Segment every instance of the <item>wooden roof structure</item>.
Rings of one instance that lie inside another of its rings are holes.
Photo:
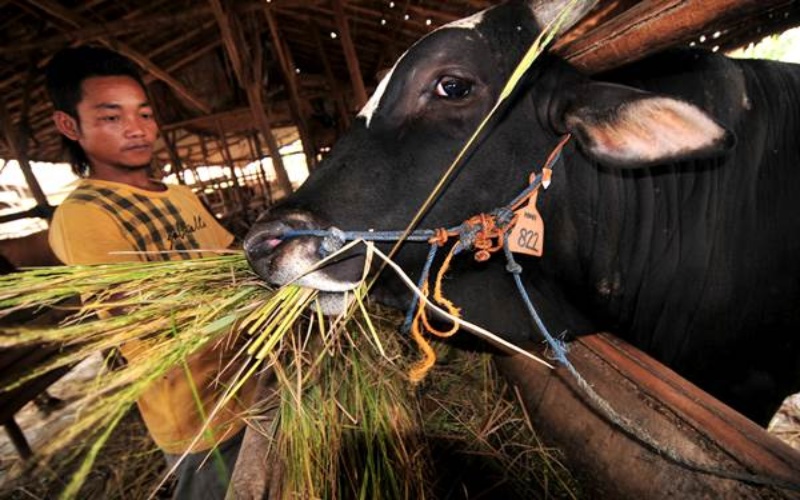
[[[42,69],[58,49],[83,43],[105,45],[128,56],[143,68],[163,135],[157,151],[158,162],[182,169],[201,164],[237,164],[266,156],[272,157],[279,185],[291,190],[277,149],[300,138],[310,167],[336,141],[379,80],[378,76],[413,42],[432,29],[497,3],[489,0],[155,0],[126,1],[96,0],[0,0],[0,157],[60,162],[64,157],[59,136],[52,125]],[[788,0],[601,0],[594,12],[557,46],[557,50],[585,69],[596,72],[664,47],[697,42],[724,50],[740,46],[800,23],[800,1]]]

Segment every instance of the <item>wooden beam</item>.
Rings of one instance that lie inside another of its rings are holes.
[[[247,202],[241,188],[236,172],[236,167],[228,145],[226,133],[218,122],[217,126],[220,144],[220,150],[222,153],[225,160],[229,167],[231,175],[231,179],[234,187],[234,195],[242,212],[244,220],[247,221],[248,217]]]
[[[612,335],[595,334],[581,337],[570,343],[570,360],[604,403],[618,412],[626,422],[616,422],[592,399],[563,365],[551,370],[520,355],[495,357],[495,362],[515,389],[543,440],[563,453],[566,467],[580,473],[582,489],[587,498],[694,498],[699,496],[711,498],[796,498],[792,492],[732,479],[720,474],[707,473],[677,462],[665,453],[713,470],[754,474],[795,484],[800,476],[800,453],[704,392],[646,354]]]
[[[268,116],[264,109],[262,93],[263,58],[258,40],[248,49],[241,29],[234,30],[233,21],[230,12],[223,7],[221,0],[209,0],[221,31],[225,48],[239,84],[245,90],[252,116],[270,148],[270,152],[273,156],[273,165],[278,183],[287,195],[292,193],[293,189],[282,161],[276,141],[272,133]],[[245,66],[244,60],[245,55],[251,63]]]
[[[712,30],[714,25],[750,16],[756,13],[789,4],[791,0],[644,0],[622,14],[583,36],[565,44],[555,46],[554,50],[577,67],[589,73],[596,73],[634,61],[661,50],[687,40],[705,29]]]
[[[20,127],[15,127],[10,116],[4,99],[0,95],[0,126],[2,126],[5,141],[12,155],[18,162],[21,170],[31,192],[38,206],[45,210],[43,212],[50,212],[50,206],[47,198],[33,173],[27,154],[28,134],[24,123],[27,118],[22,115]]]
[[[306,115],[303,103],[300,98],[294,61],[288,46],[280,35],[278,24],[271,9],[265,9],[265,14],[268,24],[273,47],[277,54],[284,79],[288,87],[290,111],[294,117],[300,136],[309,169],[314,167],[316,160],[313,143],[305,117]]]
[[[17,56],[30,51],[48,51],[57,49],[71,43],[84,43],[98,38],[118,36],[134,32],[145,33],[160,30],[166,27],[175,27],[184,24],[196,26],[192,21],[212,18],[212,13],[210,7],[205,5],[193,5],[192,8],[172,13],[161,13],[135,19],[122,18],[104,23],[95,23],[76,30],[55,35],[42,40],[32,39],[0,47],[0,55]],[[235,11],[242,13],[251,13],[263,8],[261,2],[254,2],[245,4],[236,4]]]
[[[355,100],[354,105],[356,111],[360,109],[367,103],[367,95],[364,84],[356,51],[350,33],[349,27],[343,5],[343,0],[332,0],[332,4],[337,27],[341,41],[354,93]]]
[[[100,37],[99,39],[103,44],[129,58],[135,62],[158,79],[163,81],[169,86],[180,96],[186,100],[194,107],[207,115],[211,110],[210,106],[187,89],[183,84],[152,62],[149,58],[125,44],[117,41],[110,37]],[[68,23],[76,28],[84,28],[92,23],[51,0],[25,0],[56,18]]]
[[[323,64],[326,79],[334,99],[340,120],[338,129],[340,133],[350,127],[350,113],[348,109],[341,89],[337,80],[334,75],[330,61],[326,52],[319,33],[320,29],[318,25],[312,21],[309,24],[309,29],[312,34],[320,60]]]

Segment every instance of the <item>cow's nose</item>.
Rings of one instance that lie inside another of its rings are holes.
[[[278,245],[282,243],[285,236],[293,228],[279,218],[257,223],[251,228],[244,240],[243,245],[244,250],[247,257],[250,262],[268,257]]]
[[[317,238],[306,236],[295,238],[286,238],[292,231],[303,230],[313,230],[322,228],[326,225],[311,213],[299,210],[275,210],[263,214],[249,231],[243,242],[245,254],[252,269],[262,278],[270,282],[274,282],[275,267],[280,264],[275,262],[277,255],[285,252],[287,246],[295,247],[294,254],[298,251],[296,247],[303,241],[303,248],[318,247]]]

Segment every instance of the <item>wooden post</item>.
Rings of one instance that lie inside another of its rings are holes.
[[[266,141],[272,162],[276,177],[276,181],[286,195],[292,194],[293,189],[280,153],[280,148],[278,143],[271,131],[271,127],[262,101],[262,94],[260,84],[250,86],[247,90],[248,99],[251,103],[251,108],[256,119],[259,124],[259,128]]]
[[[367,103],[367,96],[362,76],[356,51],[350,33],[343,5],[343,0],[332,0],[332,4],[334,12],[337,27],[341,41],[348,69],[353,87],[355,100],[354,104],[356,109],[360,109]]]
[[[295,70],[295,65],[291,53],[284,39],[280,35],[279,27],[271,10],[265,7],[265,14],[270,32],[271,39],[273,47],[278,57],[281,70],[289,91],[289,106],[299,133],[307,163],[309,169],[313,169],[316,163],[316,158],[314,142],[311,136],[307,122],[305,109],[307,105],[301,98]]]
[[[11,118],[4,99],[0,96],[0,122],[2,122],[3,132],[7,145],[13,156],[18,162],[21,170],[40,211],[43,218],[49,219],[53,210],[48,201],[32,170],[27,153],[27,147],[28,139],[26,121],[27,123],[27,113],[24,109],[20,125],[16,129],[11,122]],[[29,94],[29,89],[26,89],[26,94]]]
[[[313,36],[317,51],[324,68],[326,79],[334,98],[339,118],[337,130],[340,134],[350,127],[350,113],[340,87],[334,75],[330,61],[324,48],[324,45],[319,33],[319,27],[315,22],[310,22],[309,29]]]
[[[221,144],[221,152],[223,153],[225,160],[229,167],[234,190],[234,195],[239,206],[242,211],[243,219],[247,222],[249,222],[248,208],[247,196],[244,194],[236,174],[236,167],[228,145],[227,136],[219,121],[217,123],[217,129]]]
[[[177,132],[173,131],[174,132],[166,132],[162,135],[172,165],[172,172],[175,173],[179,184],[185,185],[185,180],[183,177],[183,169],[184,169],[182,161],[179,156],[176,147],[176,143],[175,139]]]
[[[259,138],[257,132],[253,137],[254,144],[259,161],[259,170],[265,182],[266,187],[265,196],[265,207],[271,206],[273,202],[273,198],[270,183],[265,170],[263,163],[263,159],[265,155],[261,146]]]
[[[263,60],[260,43],[252,43],[253,53],[248,55],[248,60],[251,64],[245,65],[242,54],[246,51],[246,46],[241,29],[234,30],[232,25],[234,18],[224,10],[221,0],[209,0],[221,30],[224,45],[236,77],[240,85],[245,91],[254,120],[265,139],[273,157],[273,167],[275,171],[277,182],[286,195],[291,194],[293,190],[281,158],[278,145],[271,131],[271,126],[263,103],[261,81],[263,74]]]
[[[264,205],[267,206],[267,200],[269,197],[269,189],[268,182],[264,174],[261,159],[262,157],[255,145],[257,138],[257,133],[252,134],[247,136],[248,144],[253,159],[258,166],[256,169],[256,178],[260,187],[262,200],[264,200]]]

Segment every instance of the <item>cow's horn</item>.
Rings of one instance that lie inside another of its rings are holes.
[[[589,12],[598,2],[597,0],[558,0],[531,0],[530,5],[538,24],[542,28],[549,26],[561,13],[565,9],[570,8],[571,10],[559,29],[559,34],[563,33],[573,26]]]

